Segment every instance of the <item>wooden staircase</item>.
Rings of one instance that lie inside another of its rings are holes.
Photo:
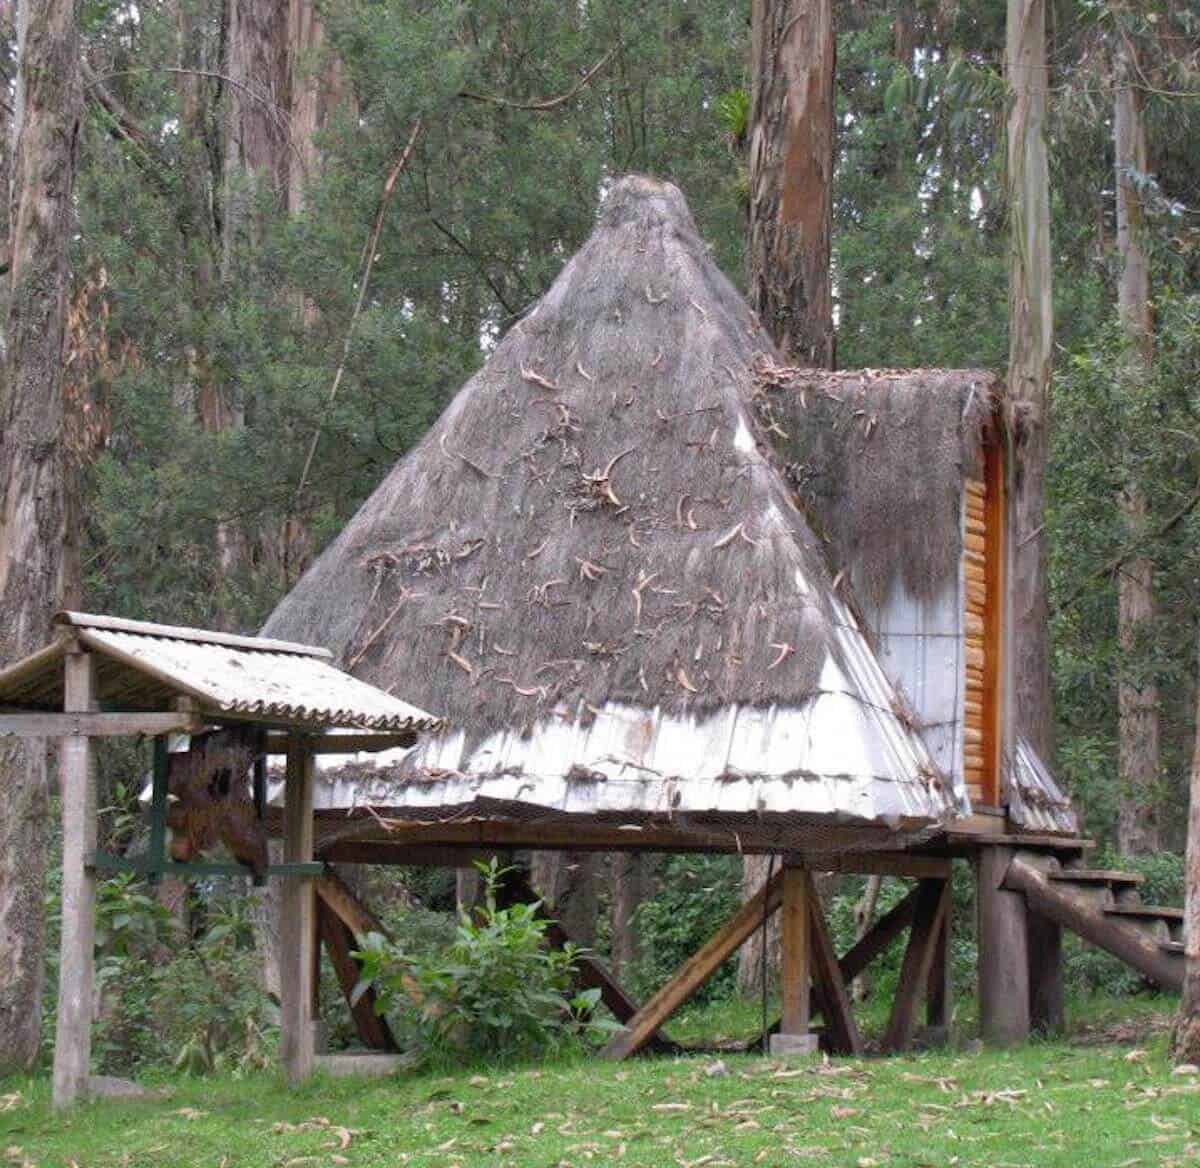
[[[1065,865],[1051,855],[1030,851],[1016,851],[1003,881],[1005,888],[1024,893],[1030,908],[1120,959],[1163,988],[1181,991],[1185,969],[1183,909],[1143,904],[1140,894],[1142,876],[1121,871]]]

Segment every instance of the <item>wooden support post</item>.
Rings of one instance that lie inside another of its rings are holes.
[[[998,1045],[1010,1045],[1026,1040],[1030,1031],[1030,1009],[1027,910],[1025,897],[1021,893],[1003,888],[1003,881],[1012,860],[1012,849],[1000,846],[981,847],[977,864],[978,972],[980,1025],[983,1041]]]
[[[314,927],[314,896],[312,880],[301,876],[284,877],[281,899],[281,1030],[280,1053],[286,1076],[293,1084],[307,1078],[313,1069],[314,1045],[312,998]],[[313,856],[313,757],[304,736],[297,734],[290,739],[286,768],[284,822],[284,862],[309,862]]]
[[[948,894],[942,923],[937,932],[928,978],[926,1001],[926,1022],[931,1031],[935,1032],[939,1040],[948,1039],[953,1010],[952,966],[950,941],[952,922],[952,902]]]
[[[90,738],[79,733],[61,739],[59,775],[63,839],[62,874],[62,919],[59,966],[59,987],[53,1074],[53,1103],[56,1108],[66,1108],[86,1093],[90,1066],[94,976],[94,950],[96,881],[88,863],[97,843],[96,799]],[[65,711],[84,712],[92,709],[94,685],[94,659],[86,652],[69,652],[65,658]]]
[[[768,916],[780,905],[784,873],[780,872],[742,904],[737,913],[695,954],[684,963],[671,980],[642,1006],[622,1031],[618,1032],[604,1049],[605,1058],[618,1060],[632,1055],[648,1042],[669,1017],[697,991],[761,923],[765,911]]]
[[[814,1053],[817,1048],[817,1036],[810,1030],[810,980],[811,976],[810,915],[809,903],[811,883],[806,872],[799,867],[785,867],[782,873],[781,936],[781,1020],[779,1032],[771,1037],[770,1050],[773,1055],[782,1056]]]
[[[819,997],[828,1049],[834,1053],[857,1055],[863,1052],[863,1043],[854,1018],[848,989],[827,926],[822,906],[810,873],[804,873],[809,909],[809,932],[811,947],[811,963],[815,997]]]
[[[904,1050],[910,1045],[915,1030],[918,1004],[926,992],[939,932],[945,919],[949,896],[949,882],[945,880],[922,880],[918,887],[918,894],[909,941],[903,960],[892,1011],[883,1041],[883,1049],[890,1051]]]
[[[1051,1036],[1060,1032],[1064,1024],[1064,999],[1062,965],[1062,929],[1059,924],[1031,909],[1027,913],[1027,941],[1029,965],[1030,1023],[1033,1032],[1045,1036]]]

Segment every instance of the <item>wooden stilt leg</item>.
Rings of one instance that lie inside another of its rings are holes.
[[[1036,912],[1027,909],[1027,938],[1029,966],[1030,1022],[1032,1030],[1036,1033],[1048,1036],[1060,1032],[1064,1022],[1062,959],[1062,931],[1061,926]]]
[[[937,932],[928,978],[926,1002],[926,1023],[942,1042],[948,1037],[952,1011],[952,971],[950,941],[952,917],[951,905],[948,898],[942,923]]]
[[[769,916],[780,904],[784,874],[780,872],[743,903],[737,913],[695,954],[679,970],[676,975],[640,1008],[623,1030],[617,1033],[603,1051],[606,1058],[618,1060],[633,1054],[645,1045],[669,1017],[697,991],[761,923],[764,912]]]
[[[863,1043],[854,1018],[847,983],[843,976],[827,926],[820,900],[810,874],[805,873],[809,911],[809,929],[814,996],[814,1004],[819,997],[828,1049],[834,1053],[857,1055],[862,1053]]]
[[[773,1055],[809,1054],[817,1050],[817,1037],[810,1030],[810,991],[811,963],[809,911],[810,884],[806,871],[795,867],[786,867],[783,872],[783,880],[780,929],[781,941],[781,1020],[779,1032],[771,1037],[770,1050]]]
[[[1029,968],[1026,901],[1023,894],[1002,888],[1002,883],[1012,858],[1011,848],[988,846],[981,849],[977,866],[978,953],[978,978],[981,1032],[985,1041],[997,1045],[1008,1045],[1026,1040],[1030,1030]]]
[[[82,734],[63,738],[60,753],[60,777],[63,841],[62,874],[62,925],[59,970],[59,988],[53,1075],[53,1101],[55,1108],[66,1108],[86,1093],[90,1063],[94,975],[95,877],[87,865],[96,847],[96,800],[90,740]],[[74,652],[65,657],[65,711],[90,711],[93,699],[93,659],[88,653]]]
[[[312,1073],[314,1057],[312,995],[314,928],[314,894],[312,880],[303,877],[289,876],[284,878],[281,919],[281,1059],[289,1082],[300,1082]],[[313,757],[307,741],[299,734],[289,738],[285,788],[284,829],[284,862],[312,861],[313,856]]]
[[[945,917],[949,898],[949,882],[942,879],[928,879],[920,881],[914,916],[908,944],[903,960],[893,1008],[883,1042],[884,1050],[897,1051],[906,1049],[911,1042],[916,1025],[917,1008],[926,991],[938,935]]]

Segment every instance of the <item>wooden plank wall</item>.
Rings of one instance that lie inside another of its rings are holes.
[[[965,479],[963,571],[965,595],[964,631],[965,687],[963,734],[963,769],[969,795],[974,805],[997,806],[999,802],[998,782],[1003,596],[1004,519],[1005,515],[1003,453],[998,445],[990,443],[985,451],[985,480]]]

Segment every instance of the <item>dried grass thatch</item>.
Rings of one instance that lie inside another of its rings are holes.
[[[814,522],[830,543],[833,568],[851,570],[856,596],[877,606],[898,578],[915,598],[928,599],[957,574],[962,548],[961,486],[965,477],[983,478],[983,447],[993,428],[1004,385],[996,375],[982,370],[871,370],[840,373],[778,367],[766,360],[757,368],[756,408]]]
[[[475,742],[502,728],[526,731],[551,716],[585,724],[607,705],[633,706],[675,717],[701,717],[731,707],[801,707],[816,694],[824,668],[853,680],[870,651],[833,593],[822,549],[804,521],[754,411],[755,369],[774,350],[744,301],[713,263],[677,188],[635,175],[610,190],[594,233],[532,313],[512,329],[415,450],[402,460],[274,613],[263,632],[327,644],[344,667],[443,716]],[[879,692],[853,700],[882,707],[893,737],[908,745],[911,736],[888,707],[891,693],[879,672]],[[906,781],[938,787],[913,759],[928,758],[913,738]]]

